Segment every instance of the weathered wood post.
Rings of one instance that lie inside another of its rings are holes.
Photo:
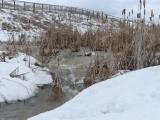
[[[84,9],[82,9],[82,14],[84,14]]]
[[[55,11],[57,11],[57,6],[53,6],[55,7]]]
[[[91,15],[90,16],[90,12],[91,11],[87,10],[87,14],[89,19]]]
[[[14,2],[14,9],[15,11],[15,7],[16,5],[14,0]]]
[[[2,0],[2,9],[4,6],[4,0]]]
[[[42,3],[42,11],[43,13],[44,6]]]
[[[24,10],[26,10],[26,3],[24,1]]]
[[[5,60],[6,56],[6,53],[4,51],[2,54],[2,62],[6,62],[6,58]]]
[[[51,5],[49,5],[49,12],[51,12]]]
[[[60,11],[64,10],[62,8],[64,7],[60,6]]]
[[[99,19],[99,13],[97,11],[97,19]]]
[[[101,17],[103,21],[104,19],[104,13],[102,11],[102,16]]]
[[[33,3],[33,11],[35,14],[35,3]]]
[[[93,18],[94,16],[94,9],[93,11]]]

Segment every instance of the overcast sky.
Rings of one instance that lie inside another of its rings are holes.
[[[119,17],[121,17],[121,15],[122,9],[126,8],[128,12],[129,11],[134,8],[135,12],[138,8],[138,4],[139,0],[24,0],[27,1],[37,2],[44,3],[54,4],[63,5],[72,6],[77,7],[86,8],[94,10],[104,11],[109,14]],[[147,10],[148,17],[150,13],[151,8],[152,10],[153,8],[155,12],[157,17],[159,16],[160,12],[160,0],[146,0],[147,4],[146,6]]]

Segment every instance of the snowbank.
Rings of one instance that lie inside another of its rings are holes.
[[[41,86],[52,83],[52,79],[50,75],[45,71],[48,69],[44,68],[44,69],[37,67],[34,65],[36,61],[33,57],[27,57],[25,54],[19,53],[16,57],[10,60],[9,59],[5,60],[8,62],[0,62],[0,102],[10,102],[14,101],[27,99],[35,95],[38,91],[38,90],[37,86]],[[18,76],[13,78],[10,76],[15,70],[17,71],[13,74],[19,75]],[[29,58],[30,58],[30,68],[28,64],[29,62]]]
[[[7,77],[2,77],[1,75],[0,80],[0,102],[9,102],[14,101],[27,99],[35,95],[36,94],[38,89],[36,88],[37,87],[25,81],[22,81],[19,79]]]
[[[42,86],[44,85],[51,84],[52,82],[52,78],[50,74],[49,75],[49,70],[46,68],[42,68],[35,66],[35,62],[37,61],[36,59],[30,56],[26,56],[25,54],[19,53],[16,58],[14,58],[10,60],[9,60],[12,64],[16,64],[19,68],[19,72],[22,72],[18,74],[25,73],[26,73],[28,74],[25,74],[24,79],[25,80],[31,83],[32,84],[34,84],[38,86]],[[29,58],[30,60],[30,69],[29,66]]]
[[[87,89],[82,92],[77,96],[70,101],[66,103],[62,106],[56,109],[39,115],[31,118],[27,120],[159,120],[160,118],[160,77],[160,66],[156,66],[158,67],[152,67],[128,73],[94,85]]]

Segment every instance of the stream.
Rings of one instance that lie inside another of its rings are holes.
[[[55,109],[56,108],[64,103],[70,99],[70,98],[65,97],[65,94],[62,100],[54,100],[52,94],[53,92],[51,86],[45,86],[44,88],[39,90],[39,92],[36,96],[29,99],[25,101],[18,102],[9,104],[4,104],[4,103],[0,105],[0,120],[25,120],[30,117],[34,116],[43,112],[44,112]]]
[[[61,70],[62,70],[61,76],[63,76],[63,90],[64,94],[63,95],[63,99],[59,100],[55,100],[56,96],[54,99],[53,95],[54,91],[53,91],[51,86],[46,86],[42,89],[39,90],[38,94],[36,94],[36,96],[24,101],[21,101],[13,103],[8,104],[2,103],[0,103],[0,120],[25,120],[28,118],[29,118],[46,111],[52,110],[58,107],[71,99],[83,89],[83,87],[81,84],[81,82],[86,73],[87,67],[90,63],[91,59],[91,57],[83,56],[74,56],[70,57],[70,54],[68,55],[68,53],[63,53],[62,51],[62,57],[63,55],[65,59],[62,59],[62,61],[60,61],[62,66]],[[48,67],[52,68],[51,71],[54,71],[55,60],[52,60],[48,66]],[[36,57],[37,52],[37,48],[33,47],[31,48],[34,48],[33,53],[34,53],[32,56]],[[6,45],[4,44],[5,45],[0,45],[0,50],[5,50]],[[65,55],[67,54],[69,57],[66,57]],[[76,87],[75,82],[77,82],[77,86]]]

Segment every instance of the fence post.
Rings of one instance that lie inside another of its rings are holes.
[[[44,6],[42,3],[42,11],[43,13]]]
[[[102,21],[103,19],[104,13],[102,11]]]
[[[95,14],[93,9],[93,17],[95,16],[94,13]]]
[[[90,11],[88,9],[87,12],[88,17],[90,17]]]
[[[26,3],[24,1],[24,10],[26,10]]]
[[[51,5],[49,5],[49,12],[51,12]]]
[[[97,19],[99,19],[99,13],[97,11]]]
[[[15,0],[14,2],[14,11],[15,9]]]
[[[69,12],[69,8],[67,6],[67,12]]]
[[[75,8],[75,12],[77,15],[77,8]]]
[[[35,12],[35,3],[33,3],[33,12]]]
[[[63,11],[63,7],[61,5],[60,7],[60,11]]]
[[[55,6],[55,11],[57,11],[57,7],[55,5],[54,8]]]
[[[2,0],[2,9],[4,7],[3,4],[4,4],[4,0]]]

